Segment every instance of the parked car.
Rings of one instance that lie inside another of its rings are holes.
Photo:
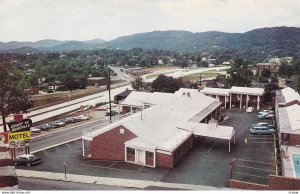
[[[91,119],[87,116],[83,115],[79,115],[77,118],[82,121],[87,120]]]
[[[56,128],[65,126],[67,124],[65,122],[58,120],[56,121],[52,121],[54,122],[49,123],[50,125],[56,127]]]
[[[275,117],[274,116],[274,114],[264,113],[259,113],[257,116],[258,119],[267,119]]]
[[[255,124],[251,124],[251,128],[254,127],[258,127],[263,126],[271,128],[274,128],[274,126],[268,123],[259,123]]]
[[[251,113],[255,110],[254,109],[253,107],[248,107],[246,111],[246,112]]]
[[[249,130],[251,134],[264,135],[271,135],[277,132],[276,131],[276,130],[272,128],[270,128],[266,126],[258,126],[250,128],[250,130]]]
[[[25,165],[29,166],[39,164],[41,162],[41,158],[39,157],[37,157],[31,154],[23,154],[25,155],[21,155],[15,158],[17,159],[14,159],[14,164],[17,165]]]
[[[36,127],[31,127],[30,130],[31,133],[40,133],[41,131],[42,130]]]
[[[74,118],[66,118],[62,120],[65,124],[69,124],[77,122],[77,120],[76,122]]]
[[[37,128],[41,129],[42,131],[46,131],[54,127],[48,124],[42,124],[44,125],[39,125]]]
[[[274,111],[270,110],[263,110],[258,113],[260,114],[274,114]]]

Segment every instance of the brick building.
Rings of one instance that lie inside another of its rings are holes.
[[[200,92],[202,92],[206,95],[216,98],[218,101],[222,102],[224,108],[226,108],[247,109],[248,107],[252,107],[259,111],[262,100],[262,97],[264,93],[264,89],[260,88],[240,87],[233,86],[231,89],[211,88],[206,87]]]
[[[83,150],[83,156],[89,155],[90,159],[99,160],[115,160],[153,167],[172,168],[193,146],[193,139],[199,136],[222,139],[228,141],[229,151],[232,138],[235,142],[234,136],[235,132],[233,127],[221,126],[214,122],[218,120],[220,116],[220,105],[222,104],[213,98],[204,95],[198,92],[191,93],[179,92],[175,94],[155,93],[140,92],[132,91],[124,101],[127,104],[120,104],[125,107],[130,107],[130,112],[121,119],[102,128],[92,131],[84,133],[82,137],[84,146],[86,141],[90,141],[90,150]],[[140,111],[134,113],[133,108]]]
[[[299,118],[300,112],[300,96],[298,92],[297,92],[291,88],[288,87],[283,89],[276,92],[276,98],[275,109],[277,121],[277,129],[279,133],[279,137],[281,141],[281,144],[285,145],[286,144],[293,146],[300,145],[300,122]]]

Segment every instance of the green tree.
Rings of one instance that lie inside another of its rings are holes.
[[[136,79],[135,77],[135,80],[131,82],[132,88],[135,90],[139,91],[143,91],[145,88],[145,81],[144,83],[141,77],[137,77]]]
[[[295,90],[299,93],[300,93],[300,77],[298,76],[296,76],[293,80],[291,84],[289,86]]]
[[[253,76],[253,72],[249,69],[247,64],[241,59],[236,59],[235,62],[227,72],[230,75],[229,78],[227,78],[228,83],[232,86],[250,87]]]
[[[23,80],[23,76],[21,72],[14,67],[10,63],[4,62],[6,63],[1,64],[0,73],[1,84],[0,85],[0,108],[2,119],[4,130],[4,132],[7,132],[6,123],[6,117],[11,114],[20,112],[21,111],[26,113],[33,105],[33,104],[31,100],[30,101],[27,94],[25,90],[25,83]]]
[[[181,79],[176,79],[172,77],[164,76],[166,75],[161,74],[152,82],[151,87],[154,92],[160,92],[173,93],[178,90],[183,86],[183,83]]]
[[[263,69],[261,73],[261,76],[264,77],[269,78],[271,75],[271,73],[269,69]]]

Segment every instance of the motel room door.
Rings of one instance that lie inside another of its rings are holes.
[[[145,160],[146,156],[145,155],[145,151],[143,150],[137,150],[137,154],[136,163],[142,164],[145,165]]]

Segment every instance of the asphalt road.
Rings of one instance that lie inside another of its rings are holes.
[[[102,185],[96,184],[89,184],[79,183],[67,182],[59,181],[47,180],[30,178],[18,177],[19,184],[19,188],[23,190],[133,190],[135,189],[130,188],[111,186]]]

